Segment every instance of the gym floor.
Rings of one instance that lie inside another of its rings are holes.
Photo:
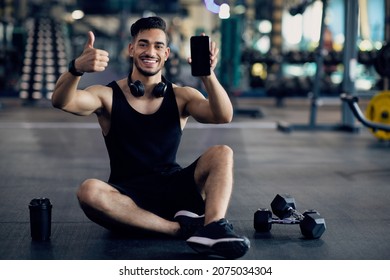
[[[185,130],[177,160],[183,165],[189,164],[208,147],[215,144],[228,144],[235,152],[235,187],[227,217],[238,233],[248,236],[251,242],[251,250],[241,259],[296,260],[381,260],[390,258],[390,164],[390,145],[377,139],[363,126],[358,133],[327,131],[293,131],[287,134],[276,130],[276,122],[308,123],[309,103],[304,99],[287,99],[284,108],[275,107],[273,99],[260,99],[240,98],[237,103],[238,108],[255,107],[261,110],[265,117],[255,119],[242,115],[237,115],[231,124],[215,126],[201,125],[191,121]],[[79,207],[75,194],[77,187],[84,179],[92,177],[107,179],[109,172],[109,163],[102,136],[94,117],[77,117],[52,108],[48,101],[40,101],[32,106],[25,106],[19,99],[1,99],[0,120],[0,258],[9,260],[52,259],[60,260],[159,259],[204,259],[182,241],[161,236],[130,236],[114,234],[88,220]],[[270,207],[270,203],[277,193],[289,193],[295,197],[298,210],[317,209],[326,220],[327,229],[320,239],[307,240],[302,237],[298,225],[274,225],[270,233],[255,233],[253,226],[253,214],[259,207]],[[28,204],[35,197],[48,197],[53,204],[51,240],[44,242],[31,241]],[[337,124],[340,119],[340,106],[335,98],[319,109],[318,123]]]

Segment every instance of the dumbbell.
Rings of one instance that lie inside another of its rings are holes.
[[[271,204],[272,213],[269,209],[265,208],[261,208],[256,211],[254,215],[254,227],[257,232],[268,232],[272,229],[272,224],[299,224],[303,236],[310,239],[316,239],[320,238],[326,229],[325,221],[316,210],[307,210],[302,214],[296,210],[294,198],[287,194],[282,195],[277,194]],[[273,217],[272,212],[276,215],[277,218]]]

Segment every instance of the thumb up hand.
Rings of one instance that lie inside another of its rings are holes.
[[[77,71],[84,72],[103,72],[108,65],[109,57],[109,53],[104,50],[94,48],[95,36],[93,32],[89,30],[87,41],[84,47],[83,53],[75,60],[75,66]]]

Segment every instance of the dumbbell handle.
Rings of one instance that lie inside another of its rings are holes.
[[[285,219],[272,218],[272,219],[271,223],[274,224],[299,224],[300,222],[300,220],[295,218],[283,218]]]
[[[294,218],[298,220],[302,220],[304,219],[304,215],[300,213],[300,212],[295,209],[291,207],[289,207],[288,210]]]

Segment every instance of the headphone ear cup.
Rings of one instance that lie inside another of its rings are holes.
[[[166,91],[167,87],[167,85],[165,83],[161,82],[159,83],[155,86],[153,90],[153,94],[156,98],[163,97]]]
[[[142,83],[138,80],[133,83],[130,83],[129,86],[131,93],[136,97],[140,97],[144,95],[144,87]]]

